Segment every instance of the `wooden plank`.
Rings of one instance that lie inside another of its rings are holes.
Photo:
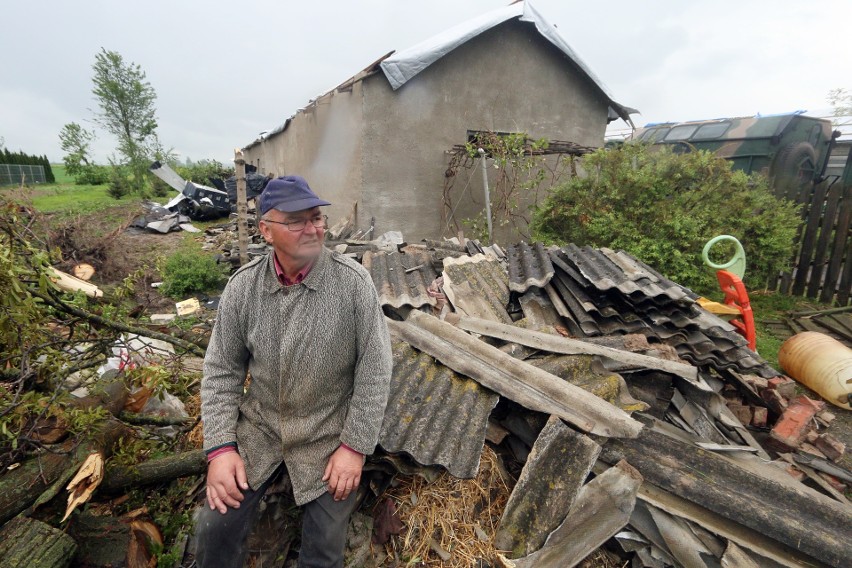
[[[847,341],[847,342],[852,341],[852,333],[831,316],[825,316],[823,317],[816,317],[808,320],[817,324],[818,331],[820,331],[824,333],[833,334]]]
[[[509,562],[516,568],[570,568],[575,566],[625,526],[628,522],[636,502],[637,493],[642,483],[642,476],[624,460],[597,476],[582,489],[564,521],[550,536],[542,549],[521,559]]]
[[[847,238],[845,247],[844,264],[842,274],[839,282],[837,294],[837,303],[842,306],[849,304],[850,294],[850,287],[852,287],[852,239]]]
[[[814,189],[813,199],[808,204],[809,209],[805,227],[801,241],[801,248],[791,294],[798,296],[803,295],[809,278],[813,277],[812,260],[817,236],[822,217],[827,183],[820,183]]]
[[[82,291],[86,296],[94,298],[99,298],[103,296],[102,290],[96,285],[49,266],[48,271],[48,276],[55,285],[61,290],[72,293],[78,291]]]
[[[661,359],[654,357],[588,343],[583,341],[520,328],[510,325],[469,317],[459,316],[456,325],[460,328],[475,333],[516,343],[544,351],[572,355],[598,355],[638,367],[658,370],[674,374],[690,380],[696,380],[698,376],[697,368],[689,364]]]
[[[819,237],[816,243],[812,274],[808,284],[806,296],[810,298],[818,298],[827,268],[826,255],[836,225],[838,208],[840,196],[840,189],[839,184],[834,184],[829,190],[826,199],[826,205],[821,225]]]
[[[852,221],[852,188],[845,187],[841,189],[840,209],[835,230],[834,241],[831,247],[828,266],[820,300],[826,303],[831,302],[835,295],[839,282],[850,225]]]
[[[406,322],[387,320],[389,329],[416,348],[434,357],[450,368],[475,380],[484,386],[530,409],[559,416],[583,431],[609,437],[636,437],[642,429],[642,425],[620,409],[587,391],[523,361],[518,360],[490,345],[433,316],[414,310]]]

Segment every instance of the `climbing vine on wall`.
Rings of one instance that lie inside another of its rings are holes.
[[[558,184],[566,177],[576,176],[576,157],[590,152],[594,149],[568,142],[552,141],[545,139],[532,140],[526,133],[501,133],[486,131],[473,134],[466,144],[454,146],[451,151],[443,189],[442,225],[445,233],[452,235],[463,229],[470,237],[486,242],[488,238],[484,197],[470,188],[472,181],[481,179],[481,159],[487,160],[491,205],[492,224],[495,228],[511,226],[525,237],[530,236],[527,227],[533,210],[546,195],[549,188]],[[476,216],[460,219],[456,209],[466,198],[482,209]],[[468,172],[464,175],[458,175],[464,170]]]

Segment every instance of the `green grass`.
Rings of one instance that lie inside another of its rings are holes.
[[[762,324],[760,320],[776,320],[783,319],[793,312],[827,309],[834,306],[821,303],[811,299],[775,293],[754,293],[749,296],[755,320],[757,352],[775,368],[779,370],[778,353],[785,339],[774,335],[768,325]]]
[[[56,184],[73,184],[75,180],[71,175],[67,174],[65,166],[61,164],[51,164],[51,168],[54,174]]]
[[[73,178],[65,172],[65,167],[61,165],[52,165],[53,170],[57,183],[41,185],[31,191],[31,198],[33,206],[38,210],[44,213],[51,213],[69,217],[94,213],[120,205],[127,205],[139,202],[138,196],[128,196],[121,199],[114,199],[107,193],[107,185],[76,185]]]

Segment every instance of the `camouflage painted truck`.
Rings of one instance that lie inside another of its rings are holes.
[[[732,162],[734,168],[750,173],[762,172],[767,175],[776,194],[791,199],[802,199],[809,187],[833,177],[845,185],[852,183],[852,169],[849,158],[850,145],[837,142],[841,132],[833,131],[830,120],[806,116],[800,113],[733,118],[689,122],[649,124],[633,133],[632,140],[657,145],[673,145],[676,152],[686,152],[695,149],[709,150]]]

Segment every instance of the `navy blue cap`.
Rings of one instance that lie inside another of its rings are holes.
[[[259,206],[262,215],[273,209],[285,212],[293,212],[311,209],[318,206],[327,206],[332,204],[321,199],[313,192],[304,178],[295,175],[291,176],[284,176],[270,180],[259,197]]]

